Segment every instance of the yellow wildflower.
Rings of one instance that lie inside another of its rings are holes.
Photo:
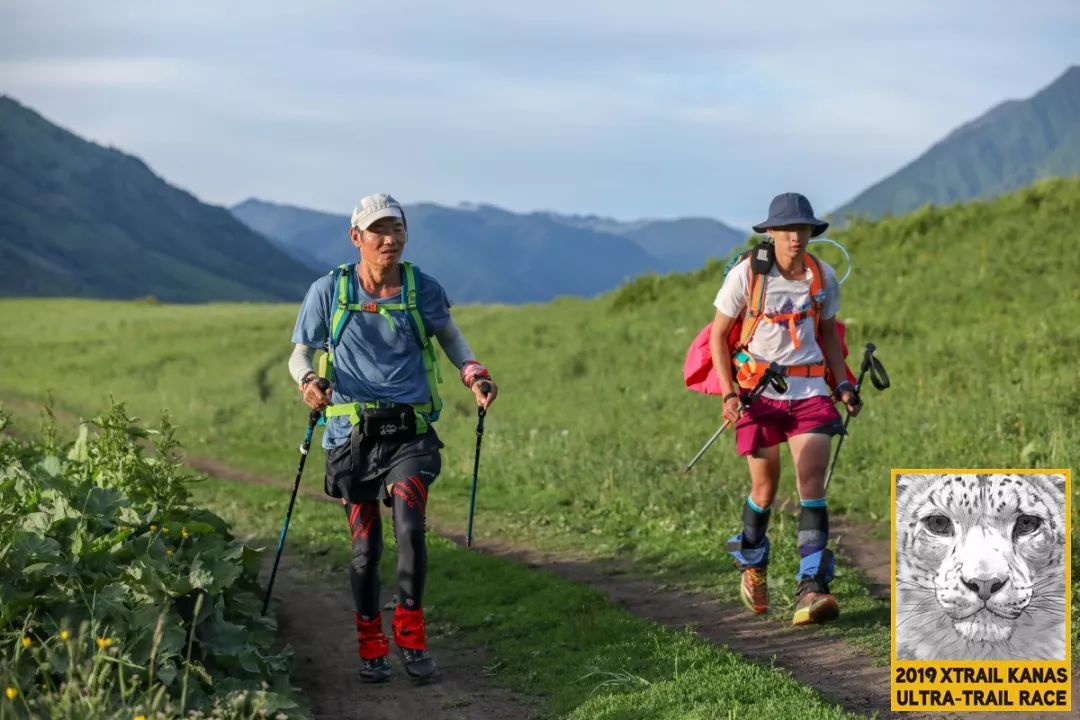
[[[104,650],[112,645],[112,639],[108,637],[101,637],[96,639],[96,642],[99,649]]]
[[[146,716],[142,715],[136,715],[138,716],[134,716],[133,720],[146,720]]]
[[[186,539],[188,538],[190,534],[186,528],[187,527],[183,528],[181,532],[182,538]]]
[[[166,550],[166,554],[169,558],[170,557],[173,555],[173,550],[169,549]]]
[[[59,636],[62,641],[66,641],[70,639],[71,636],[69,631],[65,629],[60,632]]]
[[[157,528],[157,525],[155,524],[150,524],[149,526],[149,530],[152,532],[156,532]]]
[[[18,690],[13,687],[8,687],[6,690],[6,695],[9,700],[14,700],[18,695]]]
[[[21,639],[21,643],[24,648],[29,648],[32,644],[32,640],[29,636],[25,636]]]
[[[169,532],[169,528],[163,526],[162,529],[162,533],[164,534],[168,534]]]

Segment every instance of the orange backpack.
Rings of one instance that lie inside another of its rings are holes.
[[[797,324],[805,318],[813,317],[815,338],[820,347],[820,329],[821,309],[826,297],[826,277],[821,262],[808,252],[805,257],[812,274],[810,286],[811,307],[804,311],[771,315],[764,312],[768,273],[774,261],[771,243],[762,243],[754,248],[733,258],[726,268],[725,277],[743,258],[752,257],[747,266],[748,280],[747,306],[743,316],[736,319],[728,334],[727,343],[732,360],[732,377],[743,389],[753,389],[767,368],[768,364],[756,362],[747,349],[761,321],[787,325],[796,348],[798,349]],[[699,334],[690,347],[684,367],[684,377],[687,388],[708,394],[719,394],[719,383],[712,364],[709,342],[712,326],[711,322]],[[785,375],[789,377],[823,377],[831,388],[837,385],[823,359],[820,363],[784,366]],[[843,324],[837,321],[843,356],[848,355]],[[854,382],[856,377],[844,363],[848,380]]]

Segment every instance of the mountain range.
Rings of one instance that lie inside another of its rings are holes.
[[[0,296],[71,296],[109,298],[152,296],[168,301],[187,302],[213,300],[280,300],[301,298],[311,278],[305,268],[221,207],[207,205],[156,176],[144,162],[130,155],[85,140],[53,124],[8,96],[0,96]]]
[[[229,209],[207,204],[162,179],[137,157],[88,141],[52,123],[8,96],[0,96],[0,296],[154,297],[175,302],[298,300],[316,275],[357,256],[347,238],[349,216],[250,199]],[[452,207],[423,203],[407,206],[410,236],[405,256],[444,282],[453,300],[460,302],[540,302],[562,295],[594,296],[645,272],[685,271],[700,267],[711,257],[725,257],[747,234],[710,218],[621,220],[544,212],[516,213],[484,204]],[[1044,177],[1080,175],[1080,67],[1073,67],[1029,99],[1007,101],[960,127],[910,163],[831,213],[834,222],[904,213],[928,203],[941,205],[996,196]]]
[[[972,199],[986,199],[1027,186],[1042,178],[1080,175],[1080,66],[1072,66],[1059,78],[1030,98],[1003,102],[976,119],[957,128],[909,164],[872,186],[831,214],[839,222],[856,215],[871,218],[902,214],[926,204],[945,205]]]
[[[702,266],[710,257],[725,257],[747,234],[710,218],[627,222],[595,217],[566,216],[550,213],[517,214],[489,205],[465,205],[455,208],[425,203],[406,206],[409,234],[405,257],[442,281],[454,302],[532,302],[549,300],[560,295],[593,296],[646,272],[686,271]],[[348,242],[349,217],[251,199],[232,207],[232,214],[255,230],[276,241],[280,248],[311,268],[325,272],[333,266],[357,259],[356,249]]]

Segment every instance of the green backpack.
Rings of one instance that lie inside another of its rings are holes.
[[[416,413],[417,433],[426,432],[427,424],[438,419],[443,406],[437,385],[443,381],[438,365],[434,345],[425,325],[418,302],[420,296],[419,271],[412,263],[405,261],[400,265],[402,283],[400,301],[396,303],[357,302],[354,278],[356,263],[349,263],[338,266],[333,272],[335,286],[337,290],[337,305],[331,323],[331,331],[326,350],[319,362],[319,375],[332,382],[334,353],[352,312],[370,312],[382,315],[396,332],[397,326],[390,311],[405,311],[407,320],[411,324],[420,347],[431,396],[430,402],[412,404]],[[353,425],[360,424],[360,410],[387,406],[384,401],[366,401],[334,404],[326,408],[325,417],[346,416]]]

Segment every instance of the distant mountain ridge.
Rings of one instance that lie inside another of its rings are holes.
[[[972,199],[985,199],[1028,186],[1040,178],[1080,176],[1080,66],[1073,66],[1052,83],[1028,99],[1004,101],[979,117],[959,127],[912,162],[864,191],[831,214],[837,222],[856,215],[872,218],[905,213],[927,203],[945,205]]]
[[[0,296],[70,296],[123,299],[151,295],[165,301],[194,302],[213,300],[300,300],[310,280],[309,273],[297,262],[236,219],[224,208],[207,205],[158,177],[139,158],[82,139],[7,96],[0,96]]]
[[[687,271],[702,266],[711,257],[724,257],[745,240],[746,233],[707,218],[626,222],[591,216],[568,216],[544,212],[517,214],[487,204],[465,205],[454,208],[427,203],[406,206],[410,240],[404,256],[440,279],[457,302],[540,302],[562,295],[594,296],[645,272]],[[249,199],[231,208],[234,215],[309,267],[321,271],[357,257],[347,238],[349,217],[299,207]]]

